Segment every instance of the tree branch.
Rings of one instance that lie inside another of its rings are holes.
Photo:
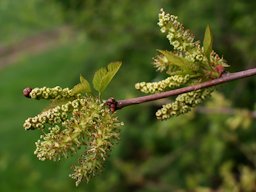
[[[250,69],[238,72],[232,73],[223,74],[220,78],[215,79],[205,82],[199,84],[181,88],[164,92],[159,93],[150,95],[133,98],[123,100],[119,100],[115,102],[115,110],[121,109],[128,106],[147,102],[165,98],[172,96],[197,90],[204,88],[210,87],[224,83],[231,81],[248,77],[255,75],[256,75],[256,68],[251,68],[253,69]],[[110,100],[113,101],[113,99]]]

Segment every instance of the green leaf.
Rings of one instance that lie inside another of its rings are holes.
[[[213,37],[210,26],[208,24],[205,31],[204,39],[203,43],[204,53],[210,63],[210,55],[212,51]]]
[[[91,93],[91,88],[89,83],[81,74],[80,77],[80,82],[83,87],[83,88],[86,93]]]
[[[121,62],[113,62],[108,65],[107,68],[101,68],[94,74],[93,81],[93,85],[95,89],[96,90],[101,94],[106,88],[113,78],[118,71],[121,66]]]
[[[161,53],[167,58],[168,62],[172,65],[178,66],[181,70],[187,73],[191,73],[196,72],[199,70],[199,65],[190,61],[189,61],[186,59],[178,56],[173,53],[172,52],[159,50],[160,54]]]
[[[87,94],[91,93],[91,88],[89,83],[81,74],[80,77],[80,83],[76,85],[72,88],[72,95],[75,95],[79,93],[89,93]]]

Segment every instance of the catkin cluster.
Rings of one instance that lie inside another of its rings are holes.
[[[168,119],[173,116],[176,116],[187,113],[187,112],[191,111],[192,108],[200,104],[210,95],[213,90],[211,89],[206,89],[202,90],[198,90],[187,93],[182,94],[178,96],[177,97],[174,102],[162,106],[162,108],[157,111],[156,114],[157,119],[164,120]]]
[[[59,86],[57,86],[53,88],[41,87],[43,88],[36,88],[32,89],[32,90],[29,95],[32,99],[65,99],[63,98],[68,99],[74,97],[76,97],[72,94],[72,90],[68,88],[64,88],[64,89]]]
[[[164,12],[161,8],[159,15],[159,20],[158,24],[162,33],[166,33],[167,35],[166,36],[173,48],[176,52],[174,53],[185,58],[192,62],[202,62],[206,63],[208,61],[207,60],[203,53],[203,50],[201,49],[199,41],[194,41],[194,36],[190,31],[189,29],[185,30],[182,24],[178,21],[178,17]],[[163,64],[156,59],[155,64],[157,68],[161,68],[158,64],[162,65]]]
[[[165,12],[162,8],[159,14],[159,20],[158,24],[162,33],[166,33],[166,36],[174,50],[173,53],[178,56],[183,58],[191,62],[190,65],[197,64],[198,67],[195,72],[201,75],[208,75],[210,71],[212,73],[216,72],[216,66],[228,67],[225,60],[217,55],[213,50],[210,56],[210,60],[208,60],[204,52],[204,48],[200,46],[200,41],[194,41],[194,36],[189,29],[185,30],[183,25],[178,21],[178,17]],[[157,70],[161,71],[167,70],[167,74],[175,74],[179,73],[183,70],[181,66],[176,65],[167,59],[165,55],[161,54],[154,59],[154,65]],[[210,78],[212,77],[207,77]]]
[[[164,12],[163,9],[161,9],[159,15],[159,20],[158,24],[160,27],[160,31],[163,33],[167,33],[167,37],[170,43],[173,47],[173,49],[179,51],[184,52],[190,49],[194,49],[198,43],[199,42],[194,42],[194,35],[188,30],[184,30],[184,28],[182,24],[177,20],[179,18],[178,17]]]
[[[135,88],[145,93],[158,93],[170,89],[182,87],[198,83],[218,77],[223,73],[225,67],[229,66],[225,62],[223,58],[220,58],[213,50],[208,54],[204,51],[204,47],[200,47],[200,42],[194,40],[194,35],[189,30],[185,30],[182,24],[178,21],[178,17],[170,14],[166,13],[161,8],[159,15],[159,20],[158,24],[162,33],[165,33],[174,51],[158,51],[160,52],[153,60],[154,67],[160,72],[165,72],[170,76],[165,79],[157,82],[142,82],[135,84]],[[182,94],[176,97],[174,102],[161,106],[163,107],[156,112],[156,118],[163,120],[167,119],[171,117],[189,112],[192,108],[201,103],[212,93],[212,89],[203,89],[205,90],[200,90]]]
[[[86,95],[82,96],[81,94],[73,95],[71,90],[67,89],[62,89],[58,87],[54,88],[33,88],[29,94],[29,98],[40,99],[54,99],[54,102],[62,101],[58,105],[47,110],[33,117],[29,117],[24,123],[25,130],[32,130],[36,129],[40,130],[42,134],[36,144],[35,154],[41,161],[50,160],[57,161],[64,157],[65,158],[77,153],[79,149],[84,149],[85,151],[79,159],[77,165],[73,166],[73,173],[69,176],[76,180],[76,186],[80,183],[83,178],[87,181],[101,169],[103,163],[112,147],[117,141],[119,139],[120,127],[122,124],[117,118],[101,100],[96,97]]]
[[[117,118],[110,117],[108,109],[101,112],[99,117],[102,121],[95,123],[95,122],[90,126],[88,126],[88,130],[86,136],[88,139],[88,144],[86,152],[81,156],[77,164],[78,165],[73,166],[73,174],[70,175],[70,177],[76,180],[76,186],[80,183],[83,178],[88,182],[92,176],[102,169],[103,163],[106,159],[109,153],[109,151],[112,147],[119,139],[119,134],[120,130],[119,128],[122,123],[119,123]]]

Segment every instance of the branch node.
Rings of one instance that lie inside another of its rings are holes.
[[[105,105],[107,105],[112,113],[114,113],[118,108],[117,104],[119,103],[112,97],[110,97],[105,103]]]

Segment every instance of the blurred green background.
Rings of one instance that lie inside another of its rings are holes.
[[[23,87],[57,86],[70,87],[78,82],[80,73],[91,79],[94,71],[112,61],[123,60],[123,66],[104,95],[105,99],[113,95],[117,100],[142,95],[133,89],[136,82],[165,78],[160,74],[155,72],[151,63],[157,49],[171,49],[167,40],[160,32],[157,25],[158,13],[162,7],[168,12],[179,16],[180,21],[195,33],[196,39],[202,40],[205,26],[210,23],[214,36],[214,49],[227,60],[231,66],[228,70],[232,72],[255,67],[256,59],[256,11],[256,2],[251,0],[214,0],[179,0],[142,0],[138,1],[118,0],[114,1],[92,0],[0,0],[0,191],[140,191],[209,191],[213,190],[224,191],[256,191],[256,123],[251,111],[255,110],[256,86],[256,77],[249,78],[219,86],[218,91],[222,94],[217,94],[208,102],[190,114],[162,122],[157,121],[154,116],[156,109],[160,106],[159,102],[130,107],[117,112],[125,125],[122,130],[120,143],[115,147],[105,165],[104,170],[87,184],[83,183],[76,187],[73,180],[68,177],[73,160],[63,160],[59,162],[40,162],[33,154],[35,147],[34,143],[38,138],[39,132],[25,132],[21,125],[27,117],[36,115],[48,103],[28,100],[22,96]]]

